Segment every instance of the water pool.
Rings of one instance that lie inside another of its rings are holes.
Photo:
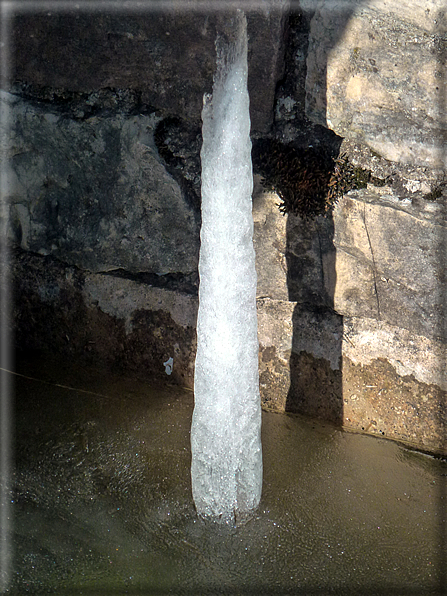
[[[193,406],[193,393],[174,387],[151,387],[145,382],[106,374],[60,362],[29,360],[16,363],[18,372],[30,378],[15,375],[15,464],[9,501],[11,562],[8,594],[213,594],[362,594],[419,595],[445,593],[445,497],[447,462],[409,450],[391,441],[349,433],[293,415],[263,414],[264,483],[260,507],[253,520],[228,527],[197,518],[191,497],[189,432]]]

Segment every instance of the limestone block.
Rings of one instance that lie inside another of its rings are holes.
[[[427,338],[397,327],[373,319],[344,317],[343,352],[343,425],[348,428],[403,441],[417,448],[447,454],[447,443],[445,434],[447,382],[445,371],[445,343],[436,338]]]
[[[200,121],[204,93],[212,91],[212,80],[215,67],[215,36],[229,18],[220,10],[209,10],[207,5],[182,8],[181,2],[171,8],[165,2],[161,8],[152,3],[142,4],[134,10],[58,11],[34,14],[30,11],[16,15],[11,32],[12,51],[11,75],[13,80],[42,88],[63,89],[67,92],[86,93],[106,88],[136,90],[140,95],[141,103],[169,115],[196,122]],[[265,132],[271,127],[276,84],[282,73],[282,57],[284,49],[284,34],[288,0],[271,0],[257,10],[248,12],[250,109],[253,132]]]
[[[321,216],[314,219],[301,218],[290,214],[287,220],[287,252],[286,252],[289,299],[301,304],[307,304],[311,309],[316,307],[333,308],[333,295],[334,271],[330,264],[334,262],[334,247],[333,243],[334,229],[334,223],[331,217],[326,218]]]
[[[446,154],[443,141],[447,125],[443,108],[446,104],[447,94],[445,55],[442,33],[443,23],[441,0],[418,1],[408,0],[397,3],[389,0],[338,2],[327,0],[319,4],[311,23],[308,58],[308,71],[306,83],[306,113],[312,121],[326,126],[342,136],[366,143],[374,150],[389,160],[435,168],[445,166]]]
[[[286,252],[286,230],[287,220],[278,209],[279,197],[274,193],[267,193],[261,186],[259,176],[254,176],[253,204],[254,234],[253,238],[256,257],[257,285],[257,296],[280,300],[288,300]]]
[[[85,303],[89,307],[93,306],[97,307],[103,312],[116,318],[124,320],[126,333],[132,333],[135,313],[143,309],[154,311],[162,310],[169,313],[173,321],[178,325],[184,328],[195,328],[197,319],[198,302],[197,297],[169,290],[135,282],[136,281],[115,277],[110,275],[86,274],[84,278],[83,291]]]
[[[341,200],[334,211],[335,274],[336,278],[333,297],[335,310],[341,314],[378,320],[427,337],[443,336],[445,332],[442,322],[445,315],[445,283],[446,241],[447,231],[439,205],[427,202],[418,206],[410,202],[396,201],[390,193],[387,201],[386,196],[372,189],[352,192]],[[387,189],[380,189],[384,194]]]
[[[441,13],[445,8],[444,0],[401,0],[399,3],[394,0],[331,0],[330,2],[326,0],[300,0],[300,9],[305,12],[312,13],[323,8],[325,12],[330,9],[334,18],[341,15],[345,15],[345,20],[351,15],[361,9],[366,7],[370,10],[387,13],[419,26],[427,31],[431,31],[439,26],[442,18]]]
[[[257,300],[259,352],[259,371],[261,400],[263,408],[276,411],[285,411],[290,383],[290,377],[289,362],[292,348],[293,330],[292,317],[295,304],[291,302],[263,298]]]
[[[158,119],[153,115],[125,115],[119,113],[107,118],[95,117],[79,120],[25,102],[10,94],[3,93],[1,100],[9,111],[10,132],[8,189],[6,198],[10,204],[11,235],[25,249],[45,255],[50,254],[66,262],[91,271],[107,271],[120,268],[132,273],[151,272],[160,275],[172,272],[185,273],[195,271],[197,267],[199,243],[199,218],[197,213],[185,200],[177,183],[164,168],[154,143],[153,134]]]
[[[341,423],[341,373],[342,339],[343,332],[342,317],[333,312],[323,310],[312,312],[295,302],[257,298],[260,389],[263,408],[277,411],[296,411]]]
[[[19,348],[59,354],[81,364],[85,363],[128,375],[132,374],[156,382],[173,382],[192,388],[193,384],[196,343],[197,296],[107,274],[84,272],[49,256],[45,257],[18,249],[12,252],[11,293],[13,302],[11,309],[11,326],[14,330],[16,344]],[[171,357],[172,365],[168,375],[165,364]]]
[[[344,317],[343,355],[356,364],[369,365],[375,360],[382,359],[390,363],[400,377],[412,376],[419,382],[440,387],[443,391],[447,391],[447,379],[445,373],[445,343],[437,338],[428,338],[399,327],[374,319],[351,317]]]
[[[110,341],[110,353],[109,358],[117,360],[122,358],[131,369],[139,370],[142,375],[152,375],[156,378],[172,381],[193,388],[198,302],[197,297],[109,275],[95,274],[87,274],[84,278],[82,296],[92,320],[100,320],[100,316],[107,315],[109,320],[110,338],[101,337],[106,346],[94,346],[100,357]],[[103,330],[95,330],[98,335],[97,344]],[[171,366],[167,369],[165,365],[172,357]],[[123,322],[125,334],[120,333]]]
[[[282,199],[275,193],[264,190],[260,183],[260,176],[254,175],[253,207],[254,227],[254,245],[256,254],[257,284],[257,298],[269,298],[275,300],[285,300],[314,306],[333,307],[332,288],[335,278],[331,266],[334,261],[335,249],[333,245],[334,226],[331,218],[319,217],[315,219],[305,219],[291,214],[285,215],[278,209]]]
[[[252,133],[268,132],[272,124],[274,115],[273,109],[275,100],[277,84],[283,75],[283,64],[285,45],[286,27],[290,0],[270,0],[263,5],[258,3],[257,10],[248,12],[247,19],[249,42],[248,69],[248,87],[250,98],[250,109],[251,129]]]

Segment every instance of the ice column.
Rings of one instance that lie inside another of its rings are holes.
[[[203,125],[202,166],[202,221],[199,266],[200,281],[197,331],[198,341],[195,368],[195,403],[191,431],[192,465],[191,469],[193,498],[199,514],[229,521],[256,508],[260,500],[262,484],[261,415],[259,388],[255,257],[253,243],[252,191],[253,187],[250,132],[249,101],[247,86],[247,35],[245,15],[239,11],[233,24],[236,31],[233,41],[219,36],[216,42],[217,64],[212,96],[205,96],[202,114]]]

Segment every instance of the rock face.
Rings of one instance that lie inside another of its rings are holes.
[[[14,43],[12,71],[15,80],[22,81],[44,88],[58,89],[73,93],[91,93],[99,89],[127,89],[136,91],[141,105],[160,111],[164,116],[173,115],[189,121],[200,121],[203,93],[212,91],[212,79],[214,71],[216,33],[223,30],[227,15],[221,11],[184,10],[178,5],[170,10],[165,3],[163,10],[151,4],[146,11],[144,7],[131,11],[94,11],[89,13],[73,10],[41,14],[26,13],[15,15],[11,33]],[[273,123],[273,104],[276,84],[281,75],[285,20],[288,4],[288,0],[276,0],[248,15],[248,28],[251,45],[249,59],[252,130],[266,133]]]
[[[392,161],[438,168],[446,166],[445,137],[447,127],[445,112],[447,99],[445,37],[446,26],[444,8],[440,0],[424,2],[404,1],[397,3],[392,0],[337,2],[330,0],[319,3],[311,24],[307,64],[306,95],[306,113],[311,120],[330,128],[338,134],[367,144],[378,153]]]
[[[445,26],[442,0],[395,2],[390,0],[301,2],[287,17],[285,1],[279,0],[249,14],[249,79],[253,142],[274,140],[303,150],[310,145],[333,156],[344,153],[365,183],[343,195],[329,216],[304,218],[279,212],[280,197],[273,188],[265,189],[256,170],[253,204],[256,254],[260,384],[263,408],[319,417],[351,429],[397,439],[427,450],[447,453],[446,308],[445,260],[447,255],[445,148]],[[211,90],[216,29],[225,30],[225,14],[155,12],[148,14],[79,13],[17,14],[10,25],[15,46],[10,85],[1,92],[2,125],[9,138],[6,173],[10,241],[14,247],[12,269],[16,342],[19,348],[48,350],[159,381],[171,380],[192,388],[195,359],[200,215],[200,115],[203,93]],[[173,357],[172,375],[167,375],[165,364]]]
[[[154,116],[130,116],[120,115],[110,118],[93,117],[81,122],[29,105],[9,94],[4,94],[2,100],[11,113],[12,135],[10,147],[11,169],[9,193],[11,216],[15,238],[24,249],[41,254],[50,254],[66,262],[91,271],[106,271],[120,268],[134,273],[148,271],[161,275],[171,272],[191,273],[197,269],[199,216],[185,201],[177,184],[162,164],[153,139],[154,130],[157,120]]]
[[[440,325],[444,307],[444,298],[438,285],[444,274],[445,242],[446,231],[443,208],[440,204],[427,202],[419,205],[399,200],[385,187],[378,189],[352,192],[341,201],[334,213],[334,228],[335,262],[326,265],[335,270],[336,278],[335,283],[327,282],[334,288],[334,306],[337,311],[347,315],[377,320],[430,338],[439,337],[445,340],[445,332]]]
[[[189,387],[193,386],[196,339],[197,297],[186,293],[158,287],[139,281],[106,274],[89,273],[63,263],[50,256],[40,256],[19,250],[14,256],[13,310],[17,346],[25,350],[45,350],[124,373],[131,372],[158,382],[168,380]],[[168,377],[164,363],[173,358],[172,372]]]
[[[394,438],[434,451],[445,451],[445,401],[447,386],[445,372],[446,337],[444,324],[446,313],[444,288],[447,229],[442,206],[438,203],[401,200],[389,189],[371,187],[363,191],[353,191],[338,202],[331,219],[305,220],[289,215],[286,226],[276,207],[274,197],[268,192],[264,198],[264,225],[269,231],[268,236],[259,224],[261,214],[255,210],[257,254],[284,255],[290,277],[284,274],[281,264],[269,262],[270,284],[266,287],[263,263],[259,262],[261,296],[258,300],[261,393],[265,409],[295,411],[329,420],[348,428]],[[278,232],[285,228],[287,233],[278,243]],[[255,197],[255,205],[261,204],[261,199]],[[289,301],[282,298],[289,290]]]

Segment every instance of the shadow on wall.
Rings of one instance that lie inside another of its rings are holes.
[[[306,93],[306,112],[312,115],[312,120],[326,127],[327,121],[327,78],[328,59],[332,50],[336,47],[343,36],[350,19],[354,12],[359,10],[363,4],[367,4],[369,0],[325,0],[321,3],[314,0],[303,0],[298,3],[291,3],[298,9],[307,13],[314,20],[321,20],[330,31],[331,35],[329,39],[324,39],[322,44],[317,35],[314,41],[311,35],[307,59],[315,60],[320,67],[315,72],[315,77],[311,80],[306,79],[306,92],[310,89],[312,93]]]
[[[440,41],[437,56],[437,69],[436,76],[439,82],[438,93],[438,110],[440,126],[439,141],[441,162],[444,168],[444,173],[447,178],[447,8],[438,12],[435,19],[436,27],[436,33]],[[440,577],[439,581],[440,593],[447,593],[447,568],[445,564],[447,553],[447,522],[445,514],[445,506],[447,499],[447,481],[439,482],[439,521],[439,537]],[[439,264],[440,277],[438,286],[440,294],[438,298],[440,306],[440,310],[438,322],[438,337],[447,338],[447,297],[443,289],[446,285],[447,271],[446,267],[447,257],[447,226],[440,227],[439,254],[444,256],[443,262]],[[439,409],[440,425],[444,432],[445,445],[447,445],[447,412],[445,407]],[[447,357],[440,363],[441,375],[444,381],[447,377]],[[443,208],[443,221],[447,223],[447,206],[444,201]]]
[[[297,303],[292,316],[293,333],[290,363],[290,385],[286,405],[286,411],[297,412],[341,424],[343,420],[342,368],[341,352],[343,329],[343,318],[334,311],[333,299],[336,279],[335,264],[335,249],[333,244],[334,224],[331,216],[308,220],[289,214],[287,224],[287,234],[286,257],[287,263],[289,300]]]
[[[290,386],[287,397],[286,410],[324,419],[341,425],[343,421],[342,352],[343,317],[334,311],[334,294],[336,281],[334,235],[334,223],[331,215],[318,217],[314,219],[303,219],[289,214],[287,224],[286,256],[288,273],[287,280],[289,300],[297,303],[292,317],[293,335],[290,362]],[[316,120],[325,126],[327,122],[327,58],[342,36],[353,12],[364,0],[348,0],[343,3],[337,2],[332,9],[330,0],[318,8],[315,1],[303,0],[296,9],[307,12],[307,21],[312,29],[312,16],[319,18],[330,18],[333,32],[330,45],[326,40],[319,48],[311,41],[308,47],[308,54],[324,52],[326,60],[319,61],[323,66],[318,72],[318,80],[314,80],[313,94],[306,97],[306,107]],[[337,153],[342,139],[336,144],[331,138],[331,144]],[[312,146],[314,139],[308,138],[307,142]],[[316,58],[307,54],[307,60]]]

